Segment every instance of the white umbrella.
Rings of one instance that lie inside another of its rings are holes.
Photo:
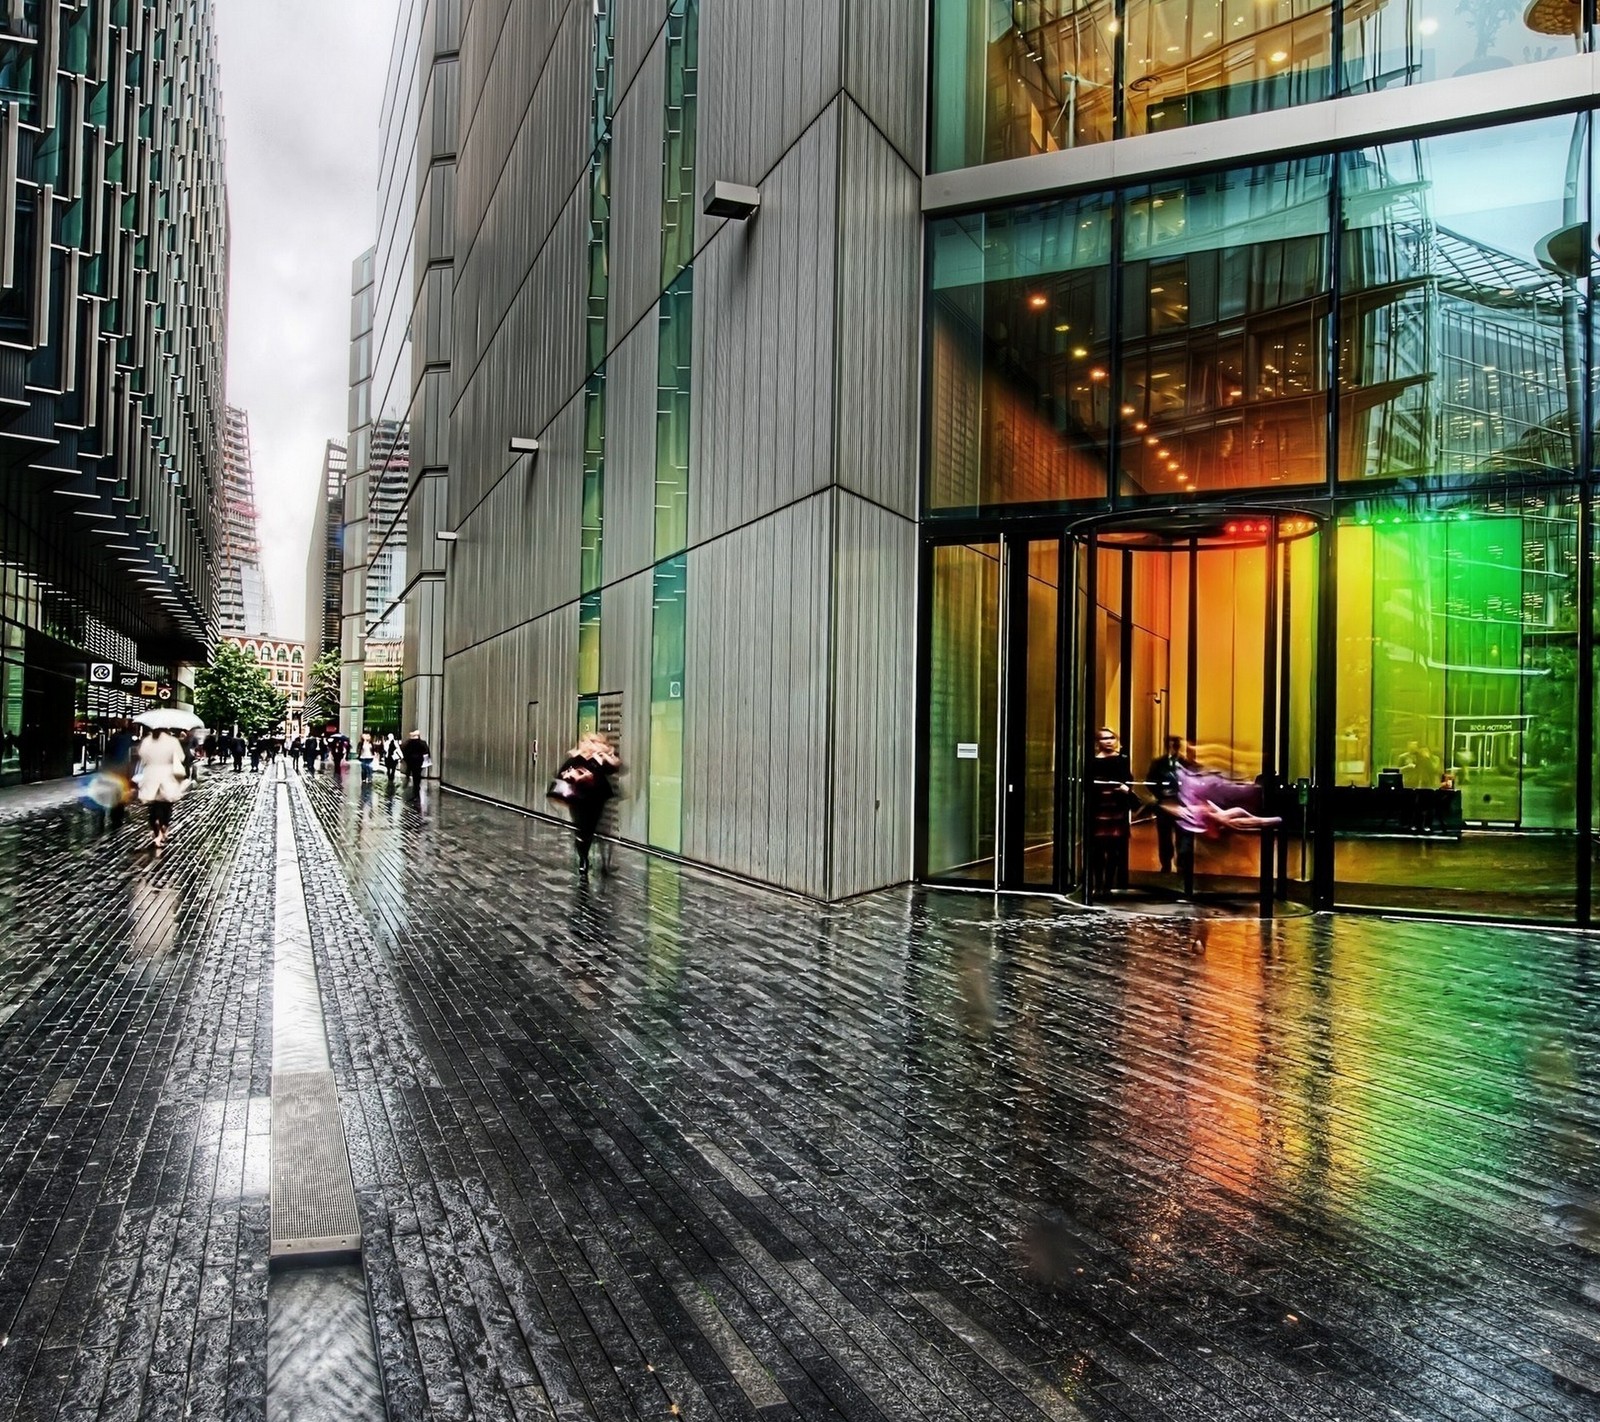
[[[175,708],[154,708],[133,718],[136,723],[151,729],[172,730],[193,730],[203,726],[203,721],[191,712]]]

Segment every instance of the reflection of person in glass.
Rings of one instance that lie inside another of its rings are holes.
[[[1121,751],[1116,733],[1108,727],[1097,732],[1095,751],[1090,768],[1090,807],[1089,874],[1091,891],[1098,896],[1108,894],[1120,885],[1125,870],[1130,829],[1130,812],[1135,798],[1130,787],[1131,773],[1128,756]]]
[[[1182,776],[1195,770],[1196,766],[1184,753],[1184,743],[1180,737],[1168,736],[1166,742],[1166,753],[1151,762],[1145,777],[1155,801],[1155,820],[1162,873],[1171,873],[1175,857],[1181,864],[1193,855],[1192,839],[1177,825],[1176,818],[1180,812],[1181,784]]]
[[[1398,762],[1404,788],[1431,790],[1438,788],[1441,774],[1440,761],[1428,749],[1412,739]]]

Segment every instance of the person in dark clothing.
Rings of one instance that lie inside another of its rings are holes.
[[[1183,775],[1195,772],[1196,766],[1183,754],[1184,746],[1181,737],[1169,736],[1166,742],[1166,753],[1151,762],[1146,777],[1155,801],[1155,820],[1162,873],[1171,872],[1175,859],[1181,869],[1193,853],[1193,839],[1179,824],[1177,818],[1181,809],[1181,785]]]
[[[400,753],[405,769],[408,782],[414,793],[420,793],[423,772],[430,755],[428,743],[422,738],[420,731],[414,729],[401,744]]]
[[[321,753],[321,747],[317,737],[313,735],[305,738],[302,744],[301,753],[306,774],[315,773],[318,759]]]
[[[250,740],[250,758],[252,772],[259,772],[261,763],[264,742],[260,736]]]
[[[236,733],[231,739],[229,746],[229,752],[232,756],[234,773],[238,773],[242,770],[246,744],[244,738]]]
[[[104,788],[104,805],[109,825],[114,829],[124,822],[126,808],[134,793],[132,781],[135,764],[136,743],[131,724],[124,720],[117,727],[108,740],[102,761],[100,775]]]
[[[381,750],[381,759],[386,771],[389,784],[394,785],[397,770],[401,762],[400,740],[391,733],[385,735]]]
[[[330,749],[333,767],[336,772],[342,772],[344,762],[349,750],[349,740],[342,733],[330,738]]]
[[[552,797],[559,800],[567,806],[576,834],[579,872],[588,873],[590,851],[605,806],[613,796],[612,778],[621,770],[620,761],[608,739],[599,733],[583,737],[562,765],[551,788]]]
[[[1089,809],[1090,819],[1089,854],[1090,891],[1097,897],[1108,895],[1124,882],[1131,825],[1130,813],[1135,800],[1130,786],[1131,772],[1127,754],[1121,750],[1116,732],[1107,727],[1097,733],[1095,751],[1090,763]]]

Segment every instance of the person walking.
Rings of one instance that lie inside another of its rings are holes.
[[[1105,726],[1098,732],[1089,774],[1090,853],[1089,874],[1091,892],[1097,897],[1106,896],[1122,885],[1126,869],[1128,840],[1131,832],[1130,812],[1135,799],[1130,786],[1131,772],[1127,754],[1121,750],[1116,732]]]
[[[361,780],[365,784],[371,782],[373,775],[373,767],[376,756],[376,750],[371,733],[362,733],[357,751]]]
[[[162,729],[155,729],[138,744],[136,755],[140,770],[139,800],[149,806],[149,818],[156,848],[164,847],[176,802],[184,795],[191,780],[185,764],[185,747],[178,737]]]
[[[133,778],[135,766],[136,742],[130,721],[124,720],[119,723],[107,742],[97,780],[100,792],[96,799],[107,812],[110,828],[119,828],[123,822],[127,805],[134,794]]]
[[[250,755],[251,769],[253,773],[259,772],[261,764],[264,742],[262,737],[258,736],[251,739],[250,744]]]
[[[321,749],[318,739],[315,735],[308,735],[302,743],[302,756],[306,773],[311,774],[315,773]]]
[[[1195,772],[1195,764],[1183,754],[1184,742],[1179,736],[1167,736],[1166,753],[1154,759],[1148,769],[1146,779],[1155,802],[1154,815],[1162,873],[1170,873],[1176,858],[1180,871],[1193,853],[1193,838],[1177,823],[1181,810],[1181,788],[1184,775]]]
[[[336,773],[342,773],[344,763],[349,753],[350,745],[348,738],[342,732],[330,738],[330,751],[333,767]]]
[[[381,755],[390,785],[394,785],[397,769],[401,763],[400,742],[392,732],[385,735]]]
[[[242,735],[236,732],[231,739],[229,749],[233,762],[233,768],[235,773],[242,771],[246,745],[245,741]]]
[[[409,785],[415,794],[419,794],[424,771],[430,760],[430,750],[427,742],[422,737],[419,729],[414,729],[404,740],[400,748],[400,754],[404,764]]]
[[[620,760],[607,737],[597,732],[580,739],[560,768],[550,790],[551,796],[567,806],[576,835],[579,873],[588,874],[590,851],[605,806],[614,795],[612,779],[621,769]]]

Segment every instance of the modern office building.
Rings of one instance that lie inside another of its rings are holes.
[[[588,724],[617,732],[631,773],[618,827],[628,839],[826,898],[903,880],[1084,895],[1091,862],[1111,865],[1100,897],[1219,896],[1229,901],[1592,921],[1595,737],[1593,179],[1600,64],[1576,7],[1310,6],[933,1],[815,0],[776,29],[713,0],[666,0],[498,22],[482,5],[462,19],[453,250],[455,284],[443,769],[446,783],[537,811],[560,749]],[[1198,774],[1166,868],[1146,769],[1172,741]],[[1098,782],[1113,772],[1139,803],[1123,840]],[[1105,729],[1130,762],[1094,760]]]
[[[343,490],[347,459],[346,444],[341,440],[328,440],[325,446],[307,562],[305,606],[306,630],[303,643],[309,667],[325,653],[339,647],[341,607]]]
[[[216,622],[215,577],[220,542],[227,240],[222,138],[210,5],[203,0],[87,5],[42,0],[8,7],[0,27],[0,473],[0,781],[69,773],[75,739],[100,719],[143,706],[142,685],[183,682],[180,665],[207,657]]]
[[[261,634],[273,628],[275,620],[262,566],[248,415],[243,409],[226,406],[217,570],[217,631],[223,635]]]

